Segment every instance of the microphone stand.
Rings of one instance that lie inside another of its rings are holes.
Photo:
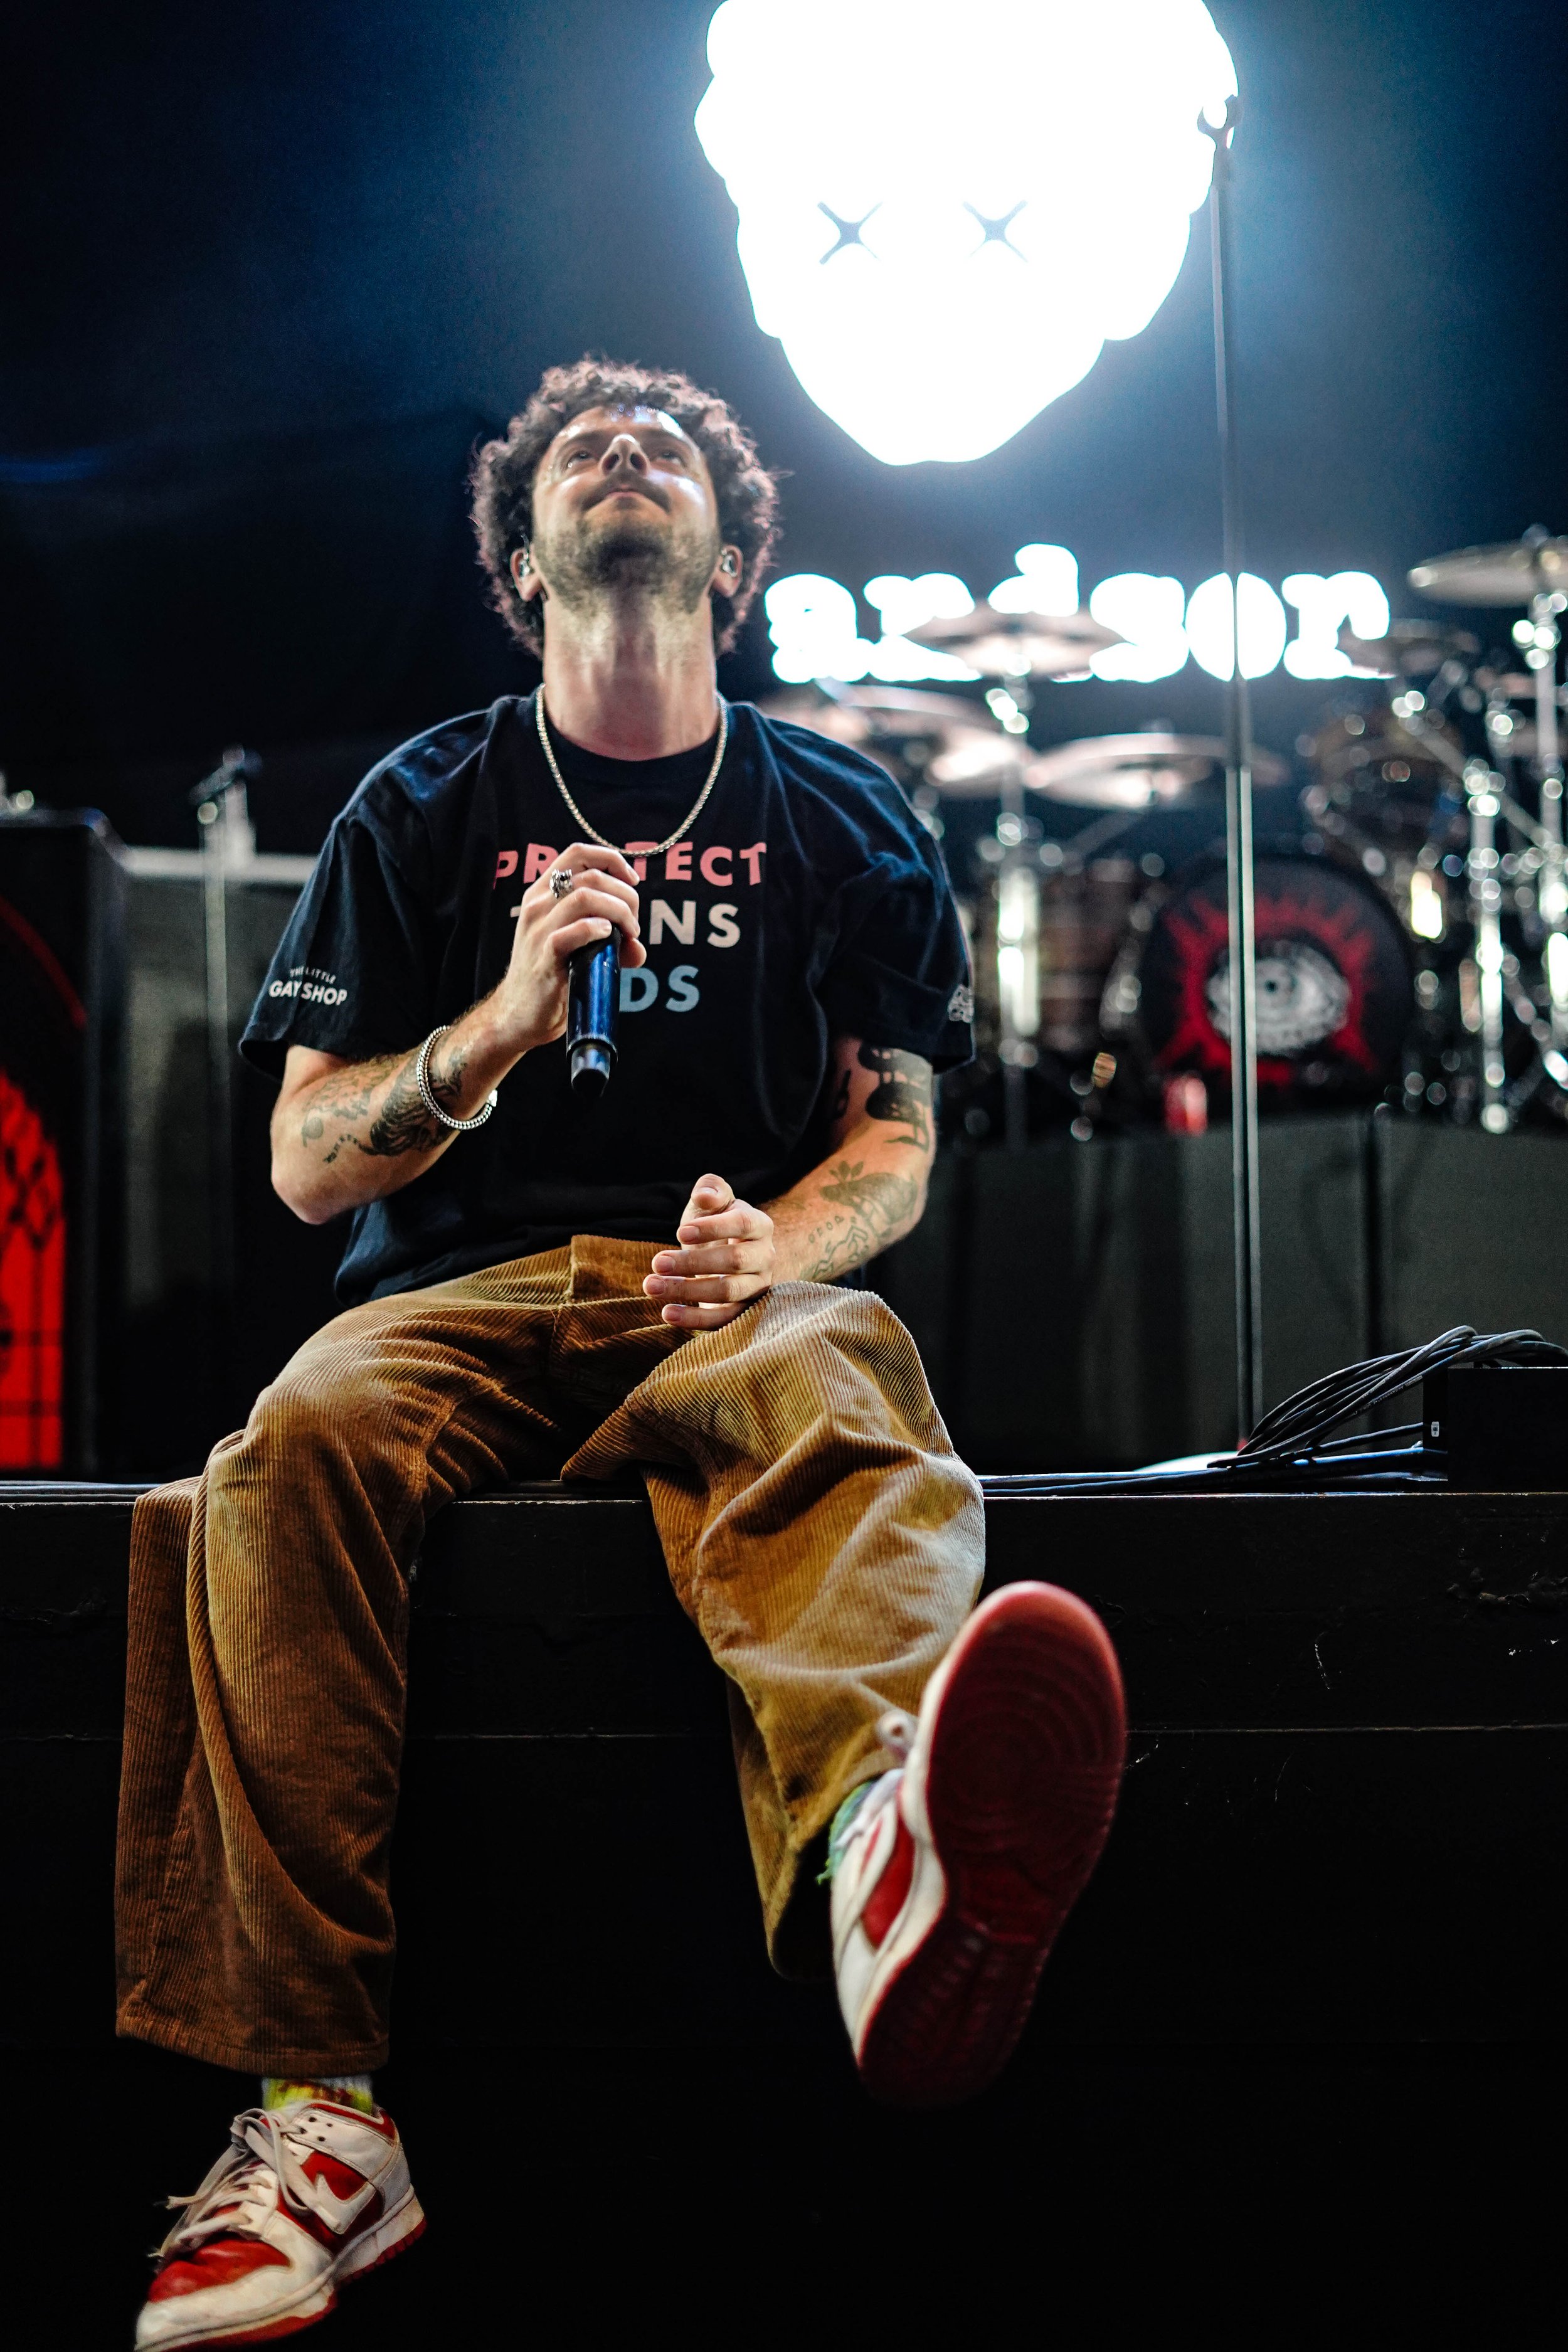
[[[209,1252],[210,1255],[212,1381],[228,1415],[234,1366],[237,1280],[233,1076],[228,968],[227,893],[231,878],[243,874],[255,856],[255,835],[247,816],[246,779],[258,772],[259,760],[237,747],[225,751],[220,765],[190,793],[201,827],[208,1099]]]
[[[1218,127],[1200,114],[1198,126],[1215,145],[1210,215],[1216,403],[1225,568],[1232,585],[1233,664],[1226,698],[1226,809],[1232,1099],[1232,1174],[1236,1297],[1237,1406],[1239,1441],[1245,1441],[1263,1411],[1263,1347],[1257,1051],[1252,748],[1248,688],[1240,658],[1239,590],[1243,560],[1243,514],[1234,399],[1231,314],[1231,156],[1241,110],[1239,98],[1231,96]]]

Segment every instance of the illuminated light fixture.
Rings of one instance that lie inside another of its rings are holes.
[[[1176,674],[1185,664],[1190,651],[1184,622],[1186,598],[1179,579],[1132,572],[1112,576],[1096,586],[1089,599],[1090,616],[1106,627],[1116,629],[1126,643],[1100,649],[1090,656],[1090,668],[1101,679],[1149,682]]]
[[[1050,616],[1072,616],[1079,611],[1079,569],[1076,558],[1066,547],[1032,542],[1016,551],[1016,575],[999,583],[991,593],[988,602],[998,611],[1016,614],[1025,613]]]
[[[1433,941],[1441,940],[1445,928],[1445,912],[1442,894],[1431,873],[1419,866],[1411,873],[1409,887],[1409,927],[1415,937]]]
[[[1358,669],[1338,645],[1338,630],[1343,622],[1363,641],[1385,637],[1390,626],[1390,608],[1382,586],[1370,573],[1344,571],[1327,577],[1307,573],[1289,574],[1282,583],[1282,596],[1299,610],[1299,636],[1284,648],[1284,666],[1290,674],[1300,678],[1333,678],[1349,675],[1373,676],[1379,673]]]
[[[1005,688],[994,686],[986,690],[984,698],[993,715],[1006,732],[1017,735],[1026,734],[1028,727],[1028,715]]]
[[[973,460],[998,447],[1090,371],[1105,344],[1141,333],[1173,288],[1212,175],[1214,146],[1196,125],[1202,109],[1216,121],[1237,84],[1231,58],[1202,0],[1121,0],[1114,8],[1069,0],[973,0],[960,13],[940,0],[725,0],[709,26],[708,58],[713,79],[695,115],[699,140],[738,208],[738,247],[760,329],[777,338],[808,396],[870,453],[888,464]],[[916,359],[934,331],[964,362],[941,383]]]
[[[1239,633],[1241,672],[1247,679],[1262,677],[1279,666],[1286,646],[1288,625],[1284,607],[1272,586],[1253,573],[1241,572],[1235,599],[1239,616],[1239,631],[1232,607],[1232,586],[1225,572],[1207,579],[1194,590],[1186,606],[1185,631],[1191,655],[1212,677],[1224,680],[1231,678],[1236,663],[1237,637]]]
[[[1025,867],[1009,867],[1000,877],[997,893],[997,972],[1005,1020],[1015,1036],[1026,1037],[1036,1034],[1039,1025],[1038,891],[1037,877]]]
[[[1568,993],[1568,935],[1555,930],[1546,939],[1545,956],[1549,985],[1559,997]]]

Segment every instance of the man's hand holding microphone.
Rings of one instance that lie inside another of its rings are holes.
[[[487,1013],[511,1046],[514,1058],[562,1036],[567,1027],[568,960],[579,950],[601,945],[618,929],[620,963],[634,970],[647,960],[640,935],[636,871],[619,851],[600,845],[578,843],[572,845],[523,893],[507,971],[500,985],[469,1019]],[[570,887],[556,879],[569,875]]]

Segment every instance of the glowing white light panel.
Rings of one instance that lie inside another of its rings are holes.
[[[872,454],[889,464],[971,460],[996,448],[1092,368],[1106,341],[1139,334],[1173,288],[1212,173],[1213,144],[1196,127],[1201,109],[1217,121],[1237,85],[1231,59],[1202,0],[725,0],[710,22],[707,51],[713,79],[695,115],[699,139],[738,208],[738,247],[760,328],[778,339],[807,394]],[[921,363],[934,349],[952,370]]]

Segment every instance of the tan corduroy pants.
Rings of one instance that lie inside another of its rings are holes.
[[[204,1475],[141,1497],[132,1525],[129,1672],[117,1891],[121,2032],[226,2065],[272,2074],[364,2071],[385,2061],[394,1933],[387,1877],[404,1728],[409,1572],[431,1512],[453,1497],[516,1477],[644,1475],[676,1593],[731,1683],[740,1787],[771,1943],[791,1901],[802,1853],[853,1785],[887,1764],[874,1727],[887,1707],[911,1709],[978,1595],[984,1524],[976,1481],[953,1454],[907,1332],[877,1297],[811,1284],[782,1285],[721,1330],[683,1336],[640,1293],[652,1246],[591,1238],[477,1275],[352,1309],[310,1339],[258,1400],[245,1431],[216,1446]]]

